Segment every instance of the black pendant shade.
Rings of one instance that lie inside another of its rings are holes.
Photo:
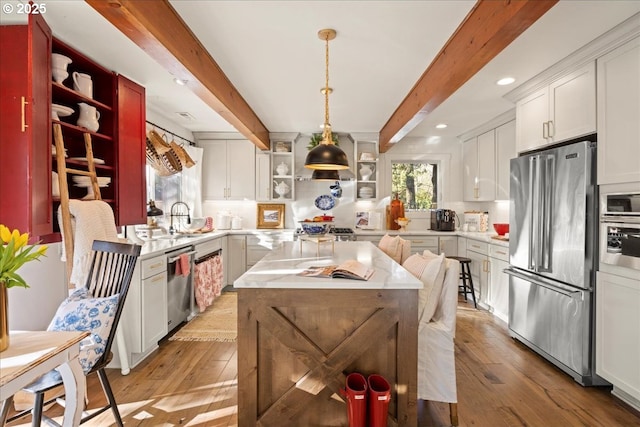
[[[349,165],[347,156],[342,149],[333,144],[325,144],[321,143],[308,152],[305,162],[305,167],[318,170],[341,170],[348,169]]]
[[[313,171],[311,179],[313,180],[332,181],[339,181],[339,175],[337,170],[321,170],[317,169]]]
[[[155,206],[155,202],[152,200],[148,201],[149,208],[147,212],[147,216],[158,216],[163,215],[163,211]]]

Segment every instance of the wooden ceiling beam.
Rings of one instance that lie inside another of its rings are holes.
[[[379,135],[380,152],[385,152],[417,126],[425,117],[443,102],[554,5],[559,0],[531,0],[527,1],[515,0],[479,0],[418,81],[381,130]]]
[[[269,131],[223,72],[215,61],[167,0],[142,1],[138,0],[86,0],[86,2],[166,69],[177,78],[187,81],[187,86],[207,104],[261,150],[269,149]]]

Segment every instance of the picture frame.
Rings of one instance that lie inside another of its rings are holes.
[[[285,204],[275,204],[257,203],[257,229],[280,229],[284,228],[284,224]]]

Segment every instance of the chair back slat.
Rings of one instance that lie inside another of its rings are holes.
[[[122,312],[137,260],[141,251],[141,245],[96,240],[93,242],[91,266],[87,278],[86,287],[95,298],[102,298],[119,294],[117,307],[106,344],[104,353],[94,366],[99,367],[108,358]]]

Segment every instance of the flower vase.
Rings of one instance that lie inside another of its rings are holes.
[[[6,350],[9,346],[9,338],[8,315],[8,295],[7,288],[4,282],[0,282],[0,352]]]

